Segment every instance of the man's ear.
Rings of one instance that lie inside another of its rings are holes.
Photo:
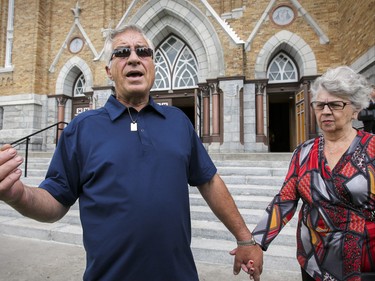
[[[112,79],[111,68],[108,66],[105,67],[105,68],[107,75],[108,78],[112,80],[114,79]]]

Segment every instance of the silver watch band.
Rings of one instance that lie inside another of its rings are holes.
[[[240,246],[253,246],[257,244],[253,236],[252,236],[250,240],[242,241],[237,241],[237,245]]]

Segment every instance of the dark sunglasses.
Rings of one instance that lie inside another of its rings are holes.
[[[122,47],[124,48],[120,48],[113,50],[110,61],[111,60],[113,59],[113,57],[128,58],[131,54],[132,49],[128,47]],[[153,51],[151,48],[143,47],[138,47],[140,48],[135,48],[134,50],[139,58],[145,58],[149,57],[153,58]]]
[[[315,102],[311,102],[311,107],[315,110],[323,110],[326,105],[328,106],[328,107],[331,111],[336,110],[343,110],[344,108],[347,104],[351,104],[351,102],[335,101],[328,102],[324,102],[314,101]]]

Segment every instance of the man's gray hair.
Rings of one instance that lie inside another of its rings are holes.
[[[330,68],[321,76],[316,79],[313,83],[311,87],[311,100],[314,101],[316,100],[318,92],[322,89],[326,90],[329,93],[338,97],[351,101],[353,106],[358,110],[368,107],[370,99],[370,95],[372,91],[372,88],[367,79],[361,74],[357,74],[354,70],[347,66],[340,66],[335,68]]]
[[[127,25],[123,26],[113,29],[109,30],[105,40],[104,47],[104,51],[102,57],[102,59],[107,63],[108,67],[109,65],[113,50],[113,41],[116,36],[127,31],[133,31],[137,32],[143,36],[147,43],[149,48],[153,49],[154,51],[154,46],[152,42],[145,34],[142,28],[137,25],[131,24],[132,25]]]

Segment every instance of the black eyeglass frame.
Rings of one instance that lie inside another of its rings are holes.
[[[321,102],[317,101],[314,101],[310,103],[310,105],[314,110],[318,110],[321,111],[325,109],[323,108],[327,105],[330,110],[332,111],[339,110],[343,110],[347,104],[353,104],[350,102],[339,101]],[[334,104],[338,104],[336,103],[341,103],[340,107],[334,108],[331,106]],[[320,104],[321,108],[317,108],[316,105]]]
[[[132,49],[128,47],[120,47],[122,48],[114,49],[111,55],[110,61],[115,57],[123,58],[127,58],[131,55]],[[153,53],[154,53],[152,49],[147,47],[137,47],[139,48],[135,48],[134,50],[139,58],[145,58],[149,57],[153,58]]]

